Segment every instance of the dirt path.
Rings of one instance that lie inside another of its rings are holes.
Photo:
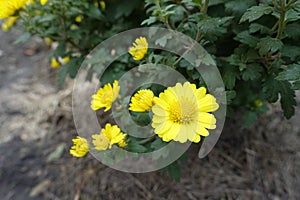
[[[296,116],[290,121],[285,120],[276,105],[272,107],[271,111],[250,129],[241,129],[236,121],[228,121],[217,145],[207,158],[201,160],[197,159],[198,145],[193,145],[188,152],[188,162],[182,165],[183,176],[179,183],[172,180],[164,173],[156,172],[141,174],[132,174],[119,172],[102,165],[90,155],[82,159],[77,159],[70,156],[68,150],[71,144],[71,139],[76,132],[74,128],[71,111],[71,91],[69,87],[62,91],[58,91],[55,87],[53,72],[46,63],[47,49],[40,42],[32,41],[24,45],[11,45],[17,34],[5,34],[0,32],[0,124],[0,200],[52,199],[72,199],[76,200],[109,199],[193,199],[300,199],[300,124],[300,107],[298,103]]]

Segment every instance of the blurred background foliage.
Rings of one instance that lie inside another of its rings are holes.
[[[214,59],[221,73],[226,89],[228,108],[228,117],[233,116],[238,112],[242,113],[244,126],[249,126],[261,115],[268,110],[268,103],[273,103],[279,100],[285,117],[289,118],[293,116],[296,103],[295,98],[295,90],[300,90],[300,43],[300,2],[295,0],[181,0],[147,0],[143,1],[135,0],[109,0],[103,1],[63,0],[31,1],[13,13],[10,17],[18,16],[17,23],[23,26],[25,33],[15,42],[23,42],[35,34],[44,39],[46,43],[51,44],[54,48],[49,58],[53,67],[58,68],[58,83],[61,88],[67,75],[74,79],[83,60],[95,46],[104,40],[118,33],[132,28],[152,26],[163,27],[181,32],[191,37],[201,44]],[[146,59],[149,63],[164,64],[172,66],[183,74],[191,82],[201,85],[205,85],[200,75],[196,73],[193,66],[176,55],[158,51],[151,51]],[[128,55],[115,62],[109,70],[103,75],[104,83],[111,82],[137,63]],[[6,31],[16,22],[9,23],[7,18],[3,17]],[[90,73],[97,73],[96,69]],[[64,58],[69,58],[65,63]]]

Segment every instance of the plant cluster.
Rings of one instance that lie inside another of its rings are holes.
[[[185,34],[201,44],[214,60],[222,76],[225,85],[229,117],[234,116],[237,112],[241,113],[243,125],[249,127],[257,118],[268,110],[269,103],[280,102],[285,117],[290,118],[294,115],[296,103],[295,98],[295,91],[300,89],[300,2],[296,0],[174,0],[107,0],[103,1],[93,0],[42,0],[0,1],[0,19],[4,19],[2,29],[6,31],[17,22],[25,28],[25,33],[16,42],[24,42],[33,35],[37,35],[44,39],[46,43],[55,47],[49,58],[52,67],[58,69],[58,85],[62,87],[66,76],[75,77],[83,60],[96,45],[108,38],[122,31],[142,26],[147,27],[153,26],[162,27]],[[117,79],[133,67],[147,63],[168,65],[183,74],[188,82],[165,88],[153,86],[142,88],[130,97],[128,108],[139,124],[151,123],[157,138],[150,141],[153,145],[173,141],[183,142],[190,141],[198,143],[201,136],[208,136],[208,129],[214,129],[216,121],[212,113],[218,108],[218,104],[212,95],[206,94],[205,83],[200,74],[196,72],[195,67],[179,56],[167,52],[148,49],[147,38],[140,36],[128,51],[128,54],[113,62],[100,79],[102,87],[92,96],[91,109],[96,110],[103,108],[107,111],[111,108],[112,103],[118,99],[119,89]],[[137,152],[147,151],[147,145],[140,141],[129,137],[114,125],[107,124],[100,134],[93,135],[93,144],[97,150],[105,150],[110,148],[114,145]],[[80,137],[76,139],[70,153],[78,157],[84,156],[88,152],[90,145],[85,139]],[[87,81],[91,78],[93,74],[102,74],[97,66],[98,58],[89,58],[90,69],[88,74]],[[174,38],[166,36],[156,41],[161,47]],[[151,112],[153,115],[150,121],[141,114]],[[180,93],[184,91],[190,95],[183,98]],[[100,55],[104,63],[106,55]],[[206,116],[199,121],[199,116]]]

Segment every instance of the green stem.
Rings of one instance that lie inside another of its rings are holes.
[[[202,10],[201,10],[204,15],[206,15],[208,7],[209,1],[210,0],[205,0],[204,5],[202,8]]]
[[[202,15],[203,13],[203,17],[205,17],[207,13],[208,8],[209,0],[205,0],[204,4],[201,9]],[[200,28],[197,30],[196,39],[194,39],[198,42],[200,41],[202,33],[202,30]]]
[[[160,12],[161,21],[163,22],[168,29],[173,30],[169,23],[168,18],[169,17],[163,17],[161,16],[162,12],[162,11],[159,0],[156,0],[155,3],[157,8]]]
[[[155,141],[156,135],[154,135],[150,137],[140,141],[139,144],[141,145],[146,144],[153,141],[154,139]]]
[[[280,12],[280,16],[278,26],[277,34],[276,38],[280,39],[283,31],[284,29],[285,24],[286,8],[286,0],[280,0],[280,7],[281,7],[279,11]]]

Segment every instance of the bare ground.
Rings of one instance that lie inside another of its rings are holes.
[[[71,90],[72,82],[62,91],[57,90],[55,86],[55,72],[46,64],[48,51],[41,41],[34,40],[24,45],[11,45],[18,33],[5,34],[0,32],[0,99],[0,199],[7,200],[40,199],[72,199],[76,200],[105,199],[220,199],[300,199],[300,123],[300,110],[299,101],[296,115],[289,121],[284,119],[278,105],[271,106],[271,110],[251,128],[242,130],[238,123],[239,119],[227,121],[225,128],[216,146],[208,156],[201,160],[196,157],[200,146],[194,145],[188,150],[188,162],[181,165],[183,173],[181,182],[174,182],[166,173],[156,172],[141,174],[123,173],[104,166],[90,155],[81,159],[72,158],[67,151],[71,145],[71,140],[75,135],[76,131],[73,123],[71,109]]]

